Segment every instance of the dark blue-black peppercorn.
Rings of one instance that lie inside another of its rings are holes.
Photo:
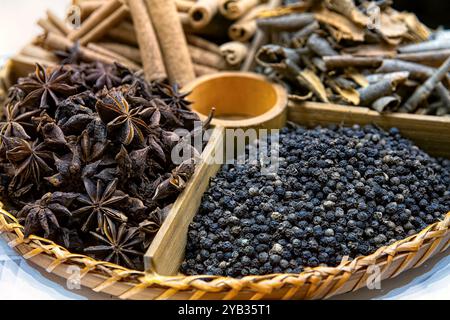
[[[267,175],[262,174],[259,162],[223,166],[211,183],[210,189],[205,194],[198,212],[190,226],[185,260],[181,266],[181,271],[187,274],[213,274],[240,277],[248,275],[288,272],[300,272],[306,267],[315,267],[321,265],[336,266],[345,255],[351,259],[361,255],[368,255],[380,247],[414,234],[443,217],[450,207],[450,160],[433,159],[401,136],[396,128],[387,132],[371,126],[354,126],[350,128],[335,126],[329,129],[318,127],[312,130],[301,128],[283,128],[280,132],[280,159],[278,172]]]

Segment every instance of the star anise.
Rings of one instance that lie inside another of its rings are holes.
[[[4,135],[8,137],[14,137],[24,139],[30,139],[30,136],[27,134],[26,129],[30,130],[34,127],[30,120],[35,115],[41,111],[39,110],[35,110],[27,112],[21,113],[19,102],[14,104],[7,104],[4,109],[4,113],[6,118],[4,122],[0,122],[0,134]]]
[[[127,228],[126,224],[121,224],[118,229],[114,222],[108,219],[103,227],[103,232],[104,236],[94,232],[90,232],[93,237],[101,243],[100,245],[92,246],[85,248],[84,252],[101,256],[106,261],[136,269],[136,266],[131,257],[139,257],[143,255],[142,251],[137,250],[142,241],[138,228],[132,227]]]
[[[191,158],[186,160],[173,170],[171,174],[169,174],[167,178],[159,184],[153,197],[153,200],[157,200],[166,198],[181,191],[185,188],[187,182],[193,174],[195,169],[195,160]]]
[[[141,143],[143,143],[145,139],[145,135],[149,129],[146,123],[141,119],[140,114],[142,108],[135,108],[131,109],[128,103],[121,93],[114,91],[106,96],[110,99],[105,99],[106,102],[102,101],[97,101],[96,109],[103,122],[107,124],[108,130],[118,132],[118,140],[125,145],[130,145],[135,138]]]
[[[81,60],[80,44],[78,40],[67,50],[58,50],[54,51],[54,54],[62,61],[60,62],[62,65],[69,64],[78,64]]]
[[[105,86],[109,89],[117,86],[121,84],[122,80],[119,76],[116,71],[116,65],[106,65],[100,62],[96,62],[94,67],[87,70],[85,79],[87,83],[92,85],[96,89],[101,89],[105,87]]]
[[[16,146],[6,152],[6,158],[15,166],[15,174],[12,183],[13,186],[21,187],[21,186],[30,179],[39,187],[41,180],[41,176],[52,171],[51,166],[53,162],[53,153],[46,150],[46,145],[37,140],[33,142],[29,142],[23,139],[16,139]]]
[[[128,198],[128,196],[116,190],[117,184],[117,179],[114,180],[105,187],[104,188],[101,180],[97,180],[95,185],[90,179],[86,178],[83,180],[87,195],[82,195],[77,199],[85,206],[74,211],[73,215],[88,215],[81,229],[84,232],[88,231],[96,217],[98,230],[101,230],[105,222],[111,219],[121,222],[127,222],[128,219],[126,215],[116,208],[120,203]]]
[[[23,78],[19,80],[18,87],[26,93],[26,96],[20,104],[26,106],[30,105],[34,106],[35,103],[39,103],[39,107],[45,109],[56,105],[60,100],[60,98],[65,98],[70,95],[74,94],[77,90],[74,86],[70,85],[70,72],[66,71],[62,68],[59,68],[51,72],[47,72],[40,64],[36,64],[36,70],[33,77]]]
[[[169,213],[172,206],[170,205],[163,208],[164,209],[157,208],[149,215],[148,219],[146,219],[139,224],[139,229],[143,234],[146,240],[144,243],[144,247],[150,245],[151,240],[158,231],[167,217]]]
[[[180,93],[179,88],[176,84],[172,86],[166,85],[163,86],[161,91],[163,94],[162,98],[164,102],[166,102],[169,106],[173,108],[185,110],[189,110],[189,106],[193,103],[186,99],[187,97],[190,93]]]
[[[44,238],[49,238],[54,236],[56,232],[61,228],[57,218],[62,216],[69,217],[72,215],[70,210],[67,208],[78,195],[71,193],[54,192],[56,193],[47,193],[40,199],[31,204],[25,205],[18,213],[19,220],[24,220],[25,222],[24,228],[25,236],[27,237],[32,234],[36,234],[38,235],[43,232]]]

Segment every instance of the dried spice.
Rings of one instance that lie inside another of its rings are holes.
[[[308,92],[312,92],[312,101],[329,102],[346,105],[362,105],[381,112],[403,112],[444,116],[450,114],[450,101],[448,69],[444,63],[449,56],[448,39],[440,33],[433,34],[411,14],[395,11],[388,2],[343,0],[335,1],[322,0],[312,3],[301,1],[289,1],[288,5],[264,13],[258,21],[258,25],[265,34],[269,44],[262,45],[254,58],[259,65],[258,70],[276,81],[284,83],[294,99],[305,100]],[[388,73],[407,71],[401,79],[393,80]],[[383,85],[364,82],[375,75],[379,75],[379,81],[383,81]],[[408,100],[409,96],[417,90],[415,100]],[[424,83],[430,78],[425,91]],[[434,68],[442,66],[440,71]]]
[[[337,266],[345,256],[351,260],[358,256],[371,254],[379,248],[416,233],[445,216],[450,206],[450,160],[434,159],[418,148],[409,140],[402,138],[398,130],[393,128],[388,132],[372,126],[336,127],[308,129],[300,127],[285,128],[280,131],[279,168],[275,173],[262,174],[260,161],[250,161],[248,156],[244,163],[225,164],[211,181],[209,188],[204,195],[198,212],[189,228],[185,259],[180,270],[186,274],[210,274],[237,277],[277,273],[299,273],[306,267]]]
[[[108,65],[99,62],[75,64],[70,63],[77,60],[71,58],[63,65],[47,69],[37,63],[35,73],[18,80],[18,84],[11,88],[0,119],[0,176],[2,180],[1,196],[10,211],[14,213],[24,225],[25,236],[34,235],[46,237],[76,252],[83,253],[128,267],[143,269],[143,255],[168,213],[170,207],[194,172],[196,159],[189,159],[179,165],[172,162],[171,150],[178,143],[192,143],[189,139],[177,135],[174,130],[180,128],[196,133],[195,121],[200,121],[196,114],[190,111],[186,95],[164,82],[147,82],[139,75],[118,64]],[[202,131],[206,125],[198,127]]]

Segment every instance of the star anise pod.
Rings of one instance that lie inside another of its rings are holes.
[[[70,72],[66,71],[62,68],[59,68],[49,73],[39,64],[36,64],[36,70],[33,77],[23,78],[19,80],[19,84],[17,86],[26,93],[26,96],[21,103],[21,105],[28,106],[34,106],[35,103],[39,103],[40,108],[46,109],[57,104],[60,100],[60,98],[65,98],[77,92],[76,87],[70,85]]]
[[[122,224],[117,228],[114,222],[110,220],[107,220],[103,227],[103,235],[94,232],[90,232],[93,237],[100,242],[100,245],[91,246],[84,249],[85,252],[97,256],[101,256],[103,260],[120,265],[124,265],[132,269],[136,269],[136,266],[132,259],[134,257],[141,257],[144,253],[138,250],[138,249],[142,241],[138,228],[132,227],[127,228],[126,224]]]
[[[158,207],[155,210],[151,212],[148,218],[139,223],[139,229],[145,239],[144,242],[144,248],[146,248],[150,245],[153,238],[161,227],[163,223],[167,217],[173,205],[168,205],[162,209]]]
[[[40,110],[36,110],[30,111],[23,113],[20,112],[20,106],[19,102],[14,104],[7,104],[4,109],[4,113],[6,118],[4,122],[0,122],[0,134],[4,135],[8,137],[14,137],[24,139],[30,139],[30,136],[27,134],[26,129],[31,130],[34,126],[30,121],[32,117],[40,112]]]
[[[79,41],[77,41],[67,50],[57,50],[53,52],[61,61],[60,63],[63,65],[68,64],[78,64],[81,60],[82,56],[81,55],[80,49],[80,45]]]
[[[33,142],[29,142],[23,139],[16,139],[17,146],[14,147],[6,152],[6,158],[15,166],[15,175],[11,185],[19,187],[21,186],[30,179],[39,187],[41,180],[41,176],[52,171],[51,166],[53,162],[53,153],[46,150],[46,145],[37,140]]]
[[[173,170],[171,174],[169,174],[167,178],[159,184],[153,197],[153,200],[158,200],[166,198],[181,191],[185,188],[187,182],[193,174],[195,169],[195,160],[196,159],[192,158],[185,161]]]
[[[53,237],[60,228],[60,224],[57,218],[62,216],[69,217],[72,215],[71,211],[67,208],[78,195],[71,193],[54,192],[56,193],[47,193],[40,199],[31,204],[25,205],[18,213],[19,220],[24,220],[25,222],[24,228],[25,236],[27,237],[32,234],[36,234],[39,235],[42,231],[45,238]]]
[[[97,101],[96,109],[103,122],[107,124],[108,130],[118,132],[118,140],[125,145],[130,145],[135,138],[141,143],[143,143],[145,139],[145,135],[149,129],[146,123],[141,119],[140,114],[142,108],[135,108],[131,109],[128,103],[121,93],[114,91],[106,96],[110,99],[105,99],[106,102],[102,101]]]
[[[106,65],[100,62],[96,62],[94,67],[87,69],[85,79],[87,83],[92,85],[96,89],[101,89],[105,87],[105,86],[109,89],[117,86],[121,84],[122,80],[119,76],[116,71],[116,65]]]
[[[189,106],[193,103],[186,99],[187,97],[190,93],[180,93],[178,85],[172,85],[174,86],[166,85],[162,86],[162,90],[161,91],[163,95],[162,96],[163,101],[167,103],[170,107],[177,109],[185,110],[189,110]]]
[[[128,219],[126,215],[116,208],[120,203],[128,198],[128,196],[116,190],[117,186],[117,179],[114,180],[105,187],[104,188],[101,180],[97,180],[95,185],[90,179],[86,178],[83,180],[87,195],[81,195],[77,200],[86,206],[77,209],[72,214],[77,215],[87,216],[87,217],[81,229],[84,232],[88,231],[92,224],[94,219],[96,219],[98,228],[100,231],[106,220],[112,219],[121,222],[127,222]]]

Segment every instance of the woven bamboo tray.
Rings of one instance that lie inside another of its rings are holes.
[[[94,290],[126,299],[320,299],[355,290],[366,286],[366,280],[371,274],[371,266],[376,265],[381,269],[381,279],[392,278],[406,270],[419,266],[435,254],[446,251],[450,244],[450,211],[443,220],[429,226],[417,234],[380,249],[368,256],[361,256],[351,261],[343,262],[338,267],[325,267],[309,268],[299,274],[277,274],[262,276],[250,276],[240,279],[226,277],[169,275],[175,273],[182,258],[188,224],[196,212],[203,193],[207,188],[209,179],[220,169],[219,165],[205,161],[198,166],[195,174],[184,191],[180,196],[160,231],[157,238],[166,239],[163,255],[155,259],[153,248],[160,246],[155,241],[146,256],[148,272],[130,270],[111,263],[96,260],[80,254],[73,254],[64,248],[48,240],[34,236],[24,239],[23,228],[12,215],[1,206],[0,211],[0,230],[2,237],[26,259],[38,266],[61,277],[68,279],[73,278],[73,267],[77,265],[80,269],[81,284]],[[449,124],[445,120],[435,117],[399,115],[385,116],[374,114],[363,108],[343,107],[307,103],[300,105],[289,105],[288,120],[309,126],[320,124],[337,123],[351,124],[372,122],[384,127],[398,126],[407,137],[414,140],[424,149],[435,155],[450,155],[450,135]],[[5,90],[18,76],[22,75],[23,66],[9,62],[6,68],[0,71],[0,90]],[[216,127],[203,154],[205,158],[210,158],[223,148],[223,131]]]

